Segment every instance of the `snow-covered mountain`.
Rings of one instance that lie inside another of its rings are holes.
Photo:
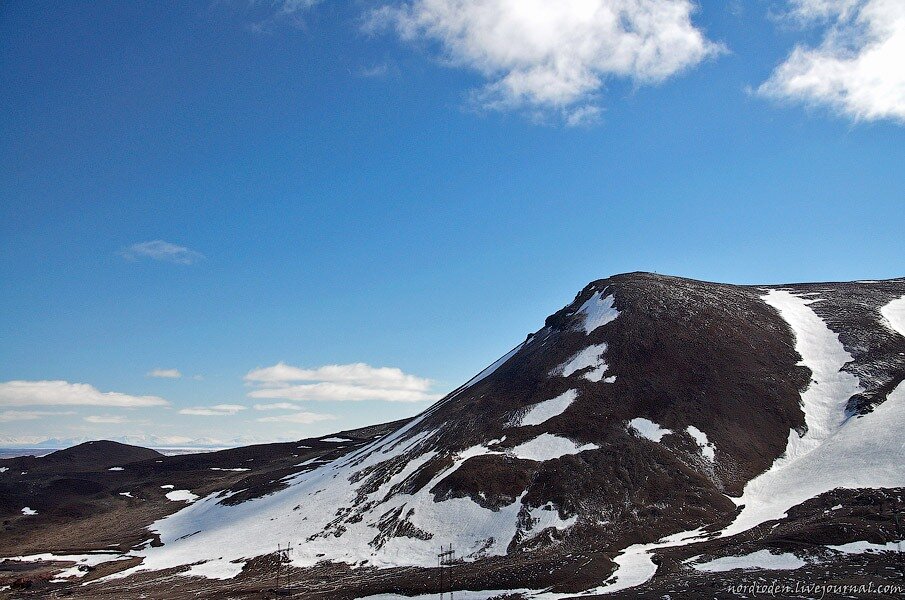
[[[487,565],[482,582],[499,580],[526,597],[558,598],[577,593],[610,592],[646,583],[658,568],[654,555],[674,548],[702,546],[701,552],[732,552],[730,544],[768,544],[770,533],[760,533],[765,523],[780,530],[806,512],[851,490],[902,488],[905,479],[905,280],[754,286],[726,285],[636,272],[593,282],[501,359],[397,430],[331,462],[308,461],[279,485],[262,491],[232,489],[208,495],[153,524],[161,545],[135,552],[144,562],[116,576],[192,565],[189,575],[233,578],[257,557],[273,553],[276,539],[294,543],[293,565],[302,568],[329,562],[360,568],[436,567],[439,546],[450,546],[477,572]],[[851,543],[851,529],[821,543]],[[832,518],[829,509],[813,518],[808,528]]]

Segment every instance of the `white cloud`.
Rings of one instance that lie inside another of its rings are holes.
[[[303,407],[299,405],[285,402],[279,402],[281,403],[259,404],[254,405],[255,410],[263,411],[268,410],[302,410]]]
[[[595,114],[597,98],[608,77],[625,78],[637,84],[656,84],[695,66],[724,49],[710,41],[690,20],[696,5],[690,0],[412,0],[399,5],[386,5],[372,12],[366,29],[375,30],[391,28],[405,41],[438,42],[443,59],[453,66],[467,67],[480,73],[488,82],[474,97],[483,107],[502,110],[524,108],[530,111],[559,112],[567,124],[584,124]]]
[[[158,368],[152,370],[146,374],[148,377],[159,378],[170,378],[172,379],[181,378],[182,376],[181,372],[177,369],[162,369]]]
[[[71,383],[59,380],[51,381],[25,381],[16,380],[0,383],[0,406],[63,405],[137,407],[162,406],[170,404],[165,399],[155,396],[136,396],[115,392],[101,392],[91,385],[82,383]]]
[[[182,246],[177,245],[161,240],[155,240],[131,245],[121,251],[122,256],[129,260],[136,260],[139,258],[149,258],[155,260],[180,264],[189,265],[205,258],[203,254]]]
[[[297,412],[276,416],[264,417],[256,419],[258,422],[271,423],[283,423],[306,424],[311,424],[317,422],[336,419],[334,415],[318,413],[304,412]]]
[[[54,411],[25,411],[8,410],[4,411],[0,411],[0,422],[4,423],[8,422],[28,420],[36,420],[46,416],[74,415],[75,413],[71,411],[66,412]]]
[[[247,382],[271,384],[304,381],[323,381],[348,383],[379,388],[396,389],[404,389],[422,391],[429,389],[433,382],[429,379],[406,374],[400,368],[386,367],[373,367],[365,363],[337,364],[327,365],[311,369],[304,369],[287,365],[282,361],[273,366],[252,370],[244,377]]]
[[[113,415],[90,415],[83,418],[87,422],[97,424],[117,424],[126,423],[130,421],[126,417]]]
[[[179,410],[179,414],[198,416],[223,416],[234,415],[247,408],[241,405],[227,404],[219,404],[207,407],[192,407]]]
[[[761,95],[775,99],[795,101],[814,106],[823,106],[857,121],[889,119],[905,123],[905,3],[901,0],[791,0],[790,17],[806,23],[816,23],[825,28],[822,41],[816,48],[798,44],[787,58],[757,90]]]
[[[250,398],[265,399],[281,399],[299,401],[348,401],[377,400],[401,402],[416,402],[439,399],[441,395],[428,393],[433,383],[430,379],[404,373],[401,369],[388,367],[373,367],[364,363],[357,363],[341,365],[327,365],[312,369],[297,368],[281,362],[270,367],[255,369],[244,377],[248,383],[261,386],[248,394]],[[313,382],[301,384],[296,382]]]

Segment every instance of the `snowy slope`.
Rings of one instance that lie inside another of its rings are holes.
[[[803,298],[782,290],[771,290],[763,299],[776,308],[795,332],[796,346],[804,363],[812,372],[812,382],[801,398],[808,430],[803,435],[791,430],[785,454],[765,473],[749,482],[737,503],[744,506],[738,517],[722,534],[733,535],[765,521],[782,517],[788,509],[809,498],[838,487],[892,487],[905,485],[905,441],[901,433],[905,428],[905,385],[900,384],[873,413],[847,420],[846,407],[850,397],[862,391],[857,378],[841,369],[852,359],[837,337],[809,307],[817,298]]]

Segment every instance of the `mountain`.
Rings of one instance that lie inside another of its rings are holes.
[[[120,574],[123,594],[131,581],[153,582],[153,573],[189,567],[185,574],[248,583],[269,573],[261,561],[285,541],[296,545],[290,561],[313,598],[352,598],[369,594],[437,592],[437,549],[451,546],[458,558],[447,577],[458,589],[495,590],[512,598],[555,598],[632,589],[632,594],[708,588],[714,580],[697,576],[733,564],[839,572],[846,577],[867,576],[858,549],[892,541],[896,504],[905,498],[905,280],[751,286],[719,284],[646,273],[631,273],[593,282],[502,358],[410,422],[331,461],[304,461],[295,472],[260,488],[245,481],[206,496],[152,524],[160,543],[131,553],[143,562]],[[346,579],[344,586],[322,583],[325,571]]]

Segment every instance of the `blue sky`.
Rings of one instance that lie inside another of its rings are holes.
[[[626,0],[619,20],[607,23],[608,0],[573,0],[559,12],[542,2],[450,1],[248,3],[224,1],[188,3],[3,3],[0,16],[0,442],[55,437],[157,436],[174,443],[206,438],[286,439],[316,435],[414,414],[507,351],[593,279],[636,269],[738,283],[902,277],[905,170],[905,75],[895,53],[905,39],[905,10],[882,0],[797,0],[770,2],[655,0],[654,20],[639,0]]]

